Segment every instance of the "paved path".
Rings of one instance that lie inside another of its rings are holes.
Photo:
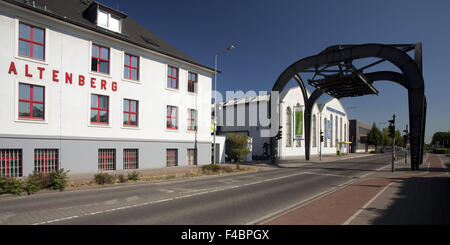
[[[335,225],[348,224],[352,225],[387,224],[450,224],[450,213],[448,207],[450,203],[450,182],[448,174],[448,166],[450,162],[448,157],[429,154],[423,167],[426,171],[411,172],[408,164],[396,163],[396,171],[392,174],[389,167],[373,174],[361,180],[356,181],[337,190],[322,196],[314,200],[267,220],[262,224],[271,225]],[[445,158],[443,162],[440,158]]]

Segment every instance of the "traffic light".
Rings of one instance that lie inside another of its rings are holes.
[[[390,126],[389,124],[388,136],[392,138],[395,138],[395,115],[393,115],[393,120],[389,120]]]
[[[322,130],[320,133],[320,142],[323,143],[324,141],[324,135],[322,134],[324,134]]]

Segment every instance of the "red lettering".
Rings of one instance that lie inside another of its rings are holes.
[[[95,83],[96,78],[95,80],[95,78],[91,78],[91,88],[96,88]]]
[[[36,68],[40,71],[39,76],[42,81],[43,78],[43,71],[45,71],[45,68],[41,67],[38,67]]]
[[[30,77],[32,77],[32,74],[29,74],[28,69],[28,64],[26,64],[25,67],[25,76]]]
[[[67,73],[66,71],[66,77],[65,75],[66,79],[65,78],[66,85],[68,83],[72,84],[72,73]]]
[[[85,82],[85,77],[83,75],[79,75],[79,86],[84,86]]]
[[[117,82],[112,82],[112,91],[117,91]]]
[[[107,82],[106,80],[101,80],[101,89],[102,89],[106,90],[106,86]]]
[[[15,65],[16,64],[12,61],[10,65],[10,67],[8,73],[9,74],[11,74],[11,72],[14,72],[15,75],[17,75],[17,71]]]
[[[53,70],[53,81],[55,82],[59,82],[58,75],[59,71],[57,70]]]

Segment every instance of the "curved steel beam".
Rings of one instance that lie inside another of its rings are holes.
[[[335,64],[341,62],[349,62],[355,59],[373,57],[385,59],[399,68],[405,76],[407,82],[405,85],[408,90],[409,108],[411,131],[411,147],[412,169],[417,170],[421,160],[422,153],[420,153],[422,146],[424,119],[425,110],[424,81],[421,70],[413,59],[403,51],[387,45],[377,44],[362,44],[364,45],[348,46],[344,48],[339,46],[335,46],[327,52],[323,52],[320,54],[302,59],[289,66],[278,78],[271,91],[276,91],[281,92],[293,76],[309,68],[318,67],[329,64]]]

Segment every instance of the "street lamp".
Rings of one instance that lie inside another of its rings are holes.
[[[235,46],[233,45],[231,45],[227,48],[216,52],[215,57],[215,69],[214,76],[215,74],[214,81],[214,129],[213,148],[213,164],[216,164],[216,134],[217,116],[217,101],[216,103],[217,95],[217,63],[218,55],[223,52],[228,51],[229,51],[235,48]]]

